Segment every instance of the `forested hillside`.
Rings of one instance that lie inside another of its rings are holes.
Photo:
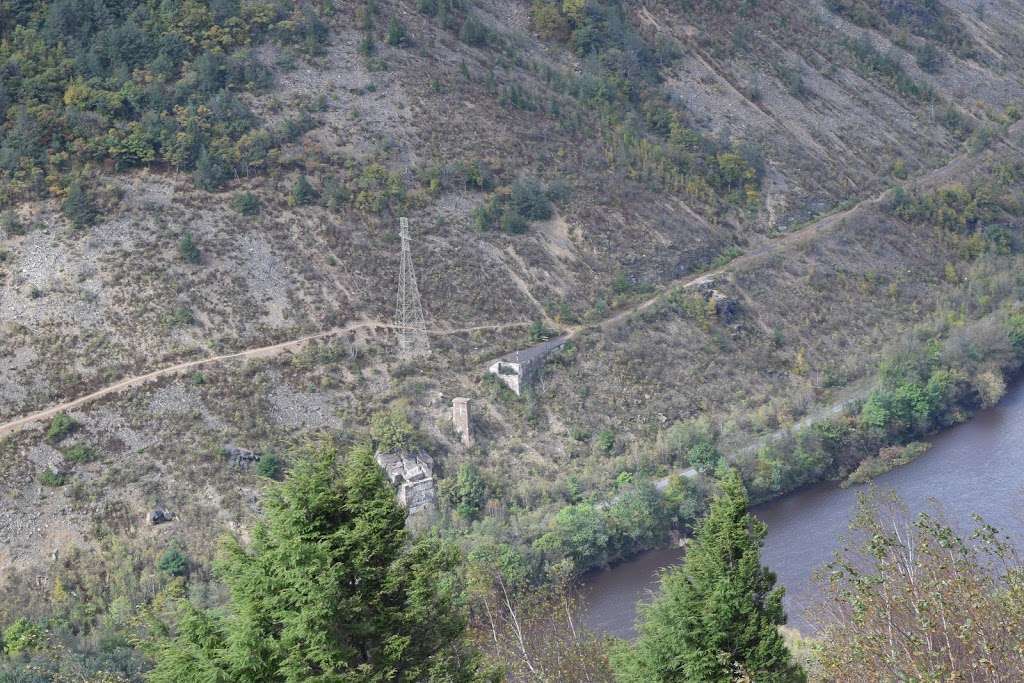
[[[325,431],[345,444],[381,439],[381,423],[433,457],[440,509],[417,522],[476,554],[477,569],[500,554],[526,585],[556,583],[690,532],[727,463],[736,466],[755,501],[816,481],[878,468],[879,457],[995,402],[1024,358],[1022,259],[1024,12],[1015,0],[726,0],[342,0],[307,2],[207,0],[0,0],[0,628],[24,617],[50,635],[37,666],[137,678],[152,663],[136,645],[141,622],[177,590],[206,608],[225,602],[211,569],[217,539],[227,532],[246,538],[265,506],[264,489],[290,469],[294,448]],[[393,328],[398,283],[398,217],[406,216],[433,353],[412,363],[397,356]],[[573,336],[521,398],[485,372],[489,360],[561,332]],[[452,428],[451,398],[470,397],[475,446],[464,446]],[[26,425],[14,421],[131,379],[129,386]],[[229,457],[238,447],[262,453],[258,468]],[[174,513],[170,524],[147,524],[154,509]],[[146,378],[148,372],[193,361],[184,370]]]

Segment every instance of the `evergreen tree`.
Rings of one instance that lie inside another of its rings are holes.
[[[464,643],[465,621],[460,603],[461,588],[456,575],[458,550],[430,535],[409,545],[404,514],[367,446],[356,447],[339,467],[334,448],[324,444],[300,458],[284,483],[277,486],[266,501],[266,521],[255,528],[247,548],[231,537],[224,544],[214,569],[230,590],[230,603],[224,615],[187,606],[176,636],[155,644],[156,664],[148,679],[156,683],[180,683],[184,681],[230,681],[234,683],[389,681],[470,681],[486,679],[477,655]]]
[[[98,212],[90,194],[81,180],[77,178],[71,182],[61,207],[63,212],[74,228],[79,229],[91,226],[97,217]]]
[[[782,606],[783,588],[775,588],[775,575],[760,564],[760,550],[767,527],[748,513],[748,498],[738,474],[729,469],[706,518],[699,525],[682,565],[665,573],[660,596],[643,610],[637,641],[632,649],[620,649],[612,658],[619,680],[640,683],[697,681],[726,683],[740,678],[766,683],[786,683],[806,680],[802,670],[794,664],[777,627],[786,621]]]
[[[487,493],[486,483],[481,476],[478,468],[469,462],[460,466],[455,481],[448,492],[451,505],[462,517],[470,520],[475,519],[486,501]]]
[[[302,206],[312,203],[316,197],[316,192],[308,180],[305,175],[300,175],[298,179],[291,189],[291,194],[288,200],[289,206]]]

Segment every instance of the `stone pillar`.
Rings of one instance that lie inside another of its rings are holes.
[[[455,429],[460,436],[464,445],[469,446],[473,446],[473,438],[471,430],[469,412],[469,399],[460,397],[455,397],[452,402],[452,417]]]

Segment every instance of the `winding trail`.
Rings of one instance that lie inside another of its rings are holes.
[[[667,282],[652,296],[618,311],[604,320],[592,325],[570,327],[566,329],[567,339],[574,339],[587,329],[608,330],[634,314],[653,306],[669,290],[676,287],[691,288],[710,281],[738,267],[749,266],[764,258],[777,255],[790,246],[801,243],[843,224],[845,220],[860,211],[880,205],[891,196],[892,190],[886,190],[841,211],[827,215],[779,238],[765,242],[717,269]],[[141,375],[127,378],[88,394],[15,419],[0,425],[0,439],[17,432],[38,421],[48,419],[60,412],[70,410],[112,394],[136,387],[163,377],[209,364],[235,359],[267,358],[298,349],[311,341],[330,337],[360,329],[399,329],[399,326],[378,320],[364,320],[304,337],[267,346],[183,362]],[[906,184],[910,186],[926,186],[950,181],[963,175],[964,165],[978,156],[966,150],[950,159],[948,163],[932,170]],[[439,335],[456,334],[476,331],[508,329],[529,326],[528,321],[456,328],[427,330],[429,334]],[[1009,137],[1024,132],[1024,119],[1009,127],[999,143],[1015,151],[1021,151]],[[697,473],[688,467],[681,475],[691,477]],[[547,318],[545,311],[540,307],[543,316]]]
[[[61,412],[74,409],[109,395],[140,386],[167,376],[210,364],[237,359],[271,358],[284,353],[299,350],[309,342],[339,335],[361,329],[400,329],[400,326],[376,320],[355,322],[322,332],[276,344],[179,363],[140,375],[127,378],[88,394],[15,419],[0,426],[0,439],[26,428],[37,421],[49,419]],[[455,328],[428,330],[428,334],[443,335],[489,330],[499,330],[528,326],[530,322],[516,322]]]

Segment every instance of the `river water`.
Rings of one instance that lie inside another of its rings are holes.
[[[933,447],[913,462],[874,479],[880,490],[895,490],[912,513],[939,510],[950,524],[967,533],[975,526],[971,515],[975,513],[1007,535],[1020,551],[1024,551],[1024,382],[1018,382],[996,408],[981,412],[969,422],[953,428],[932,439]],[[790,625],[809,633],[815,629],[806,612],[817,603],[821,592],[812,575],[832,558],[848,528],[860,486],[840,489],[835,483],[815,485],[753,509],[769,528],[762,556],[763,563],[776,572],[780,584],[786,587],[785,603]],[[658,571],[679,561],[682,552],[678,548],[649,552],[609,570],[593,574],[582,584],[583,622],[593,630],[620,637],[632,637],[637,601],[649,599],[657,584]]]

